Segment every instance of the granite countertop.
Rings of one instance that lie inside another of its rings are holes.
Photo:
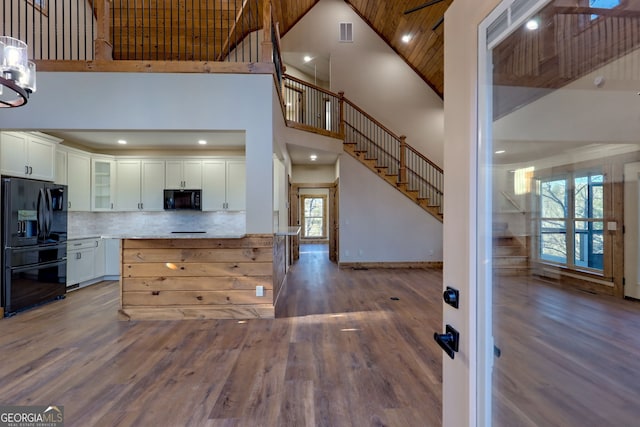
[[[111,235],[107,234],[100,236],[103,238],[126,239],[222,239],[236,239],[245,237],[246,233],[239,233],[219,231],[196,232],[190,231],[181,232],[155,233],[141,233],[119,234],[113,234]]]
[[[97,239],[103,237],[102,235],[98,234],[92,234],[90,235],[79,235],[69,236],[67,239],[67,241],[81,240],[86,239]]]
[[[291,226],[286,229],[282,230],[281,230],[275,233],[276,236],[292,236],[299,235],[301,228],[300,226]]]
[[[157,232],[114,233],[78,235],[74,235],[67,238],[67,241],[74,241],[88,239],[170,239],[190,239],[233,238],[242,238],[246,236],[246,233],[242,232],[219,230],[190,230],[161,233]]]

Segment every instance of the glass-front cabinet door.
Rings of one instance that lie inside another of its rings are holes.
[[[115,172],[115,160],[107,158],[92,158],[92,178],[91,207],[92,211],[110,211],[114,209],[114,197],[115,181],[116,177]]]
[[[476,227],[477,351],[477,383],[478,425],[503,426],[636,426],[640,417],[640,306],[635,291],[638,287],[638,226],[640,143],[640,1],[604,0],[502,1],[479,26],[478,102]]]

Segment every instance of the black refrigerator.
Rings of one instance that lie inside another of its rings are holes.
[[[1,193],[2,205],[2,304],[6,316],[11,316],[20,311],[52,300],[64,298],[66,291],[67,205],[67,187],[47,182],[18,178],[2,177]]]

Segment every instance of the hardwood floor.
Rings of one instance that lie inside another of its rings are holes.
[[[568,290],[532,277],[498,277],[494,287],[494,339],[502,354],[494,360],[493,425],[509,427],[522,426],[639,426],[640,415],[640,303],[610,296],[596,295],[574,290]]]
[[[119,291],[117,282],[107,282],[70,293],[67,298],[0,321],[2,362],[0,366],[0,404],[53,404],[64,405],[66,426],[437,426],[441,424],[441,351],[431,337],[441,323],[441,272],[436,270],[339,270],[316,245],[308,246],[290,273],[285,303],[274,320],[205,320],[125,322],[117,320]]]
[[[0,321],[0,404],[64,404],[66,426],[332,426],[382,426],[417,427],[441,425],[441,351],[431,336],[441,325],[441,272],[436,270],[364,270],[338,269],[318,245],[303,245],[299,262],[291,269],[284,305],[279,308],[276,319],[239,322],[235,320],[117,321],[118,283],[107,282],[70,293],[67,298]],[[640,417],[640,303],[566,290],[532,278],[500,277],[495,287],[495,337],[502,354],[494,364],[494,426],[633,426]]]

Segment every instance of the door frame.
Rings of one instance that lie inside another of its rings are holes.
[[[294,183],[290,184],[289,202],[290,204],[290,224],[301,226],[300,203],[300,189],[328,189],[328,207],[329,222],[327,225],[329,248],[329,259],[333,262],[338,262],[339,244],[339,178],[332,183]],[[292,262],[298,261],[299,257],[300,236],[293,236],[291,245],[292,257]]]

